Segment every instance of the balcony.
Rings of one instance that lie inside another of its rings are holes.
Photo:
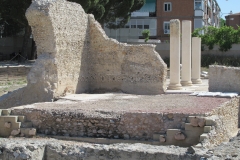
[[[194,13],[195,16],[199,16],[203,17],[204,16],[204,12],[201,10],[195,10]]]

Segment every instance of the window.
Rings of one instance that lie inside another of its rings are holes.
[[[164,3],[164,11],[167,11],[165,12],[170,11],[172,10],[171,7],[171,2],[168,2]]]
[[[131,25],[131,28],[136,28],[136,25]]]
[[[163,26],[164,25],[163,27],[164,29],[164,34],[170,34],[170,22],[164,22]]]
[[[149,25],[144,25],[144,29],[149,29]]]
[[[201,2],[195,2],[195,9],[202,9],[202,7]]]

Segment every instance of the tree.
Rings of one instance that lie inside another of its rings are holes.
[[[220,27],[222,27],[226,25],[226,19],[225,21],[222,17],[220,20]]]
[[[96,20],[103,25],[103,24],[107,24],[107,27],[112,28],[118,28],[124,26],[128,21],[132,12],[141,8],[144,4],[146,0],[69,0],[69,1],[78,3],[82,6],[86,13],[90,13],[93,14]],[[32,0],[0,0],[0,12],[1,18],[0,24],[6,21],[9,25],[5,29],[4,36],[10,36],[14,35],[20,31],[24,29],[24,37],[23,44],[21,52],[22,56],[26,57],[27,55],[26,50],[31,32],[31,28],[29,25],[25,16],[26,9],[30,6]],[[116,18],[118,20],[116,23]],[[31,52],[34,53],[34,51]]]
[[[229,26],[223,26],[219,28],[218,28],[210,26],[209,27],[205,27],[196,29],[192,34],[193,37],[201,37],[202,39],[202,44],[208,46],[209,50],[213,49],[213,47],[215,44],[219,45],[219,50],[223,52],[225,52],[231,49],[232,48],[232,44],[240,42],[240,26],[236,31],[233,27]],[[203,32],[204,32],[204,34],[200,34]]]
[[[21,31],[24,30],[24,37],[23,44],[21,50],[21,54],[23,57],[27,57],[26,49],[28,44],[31,33],[31,28],[28,24],[27,20],[25,16],[26,9],[30,6],[31,2],[31,0],[20,0],[22,1],[14,0],[1,0],[0,3],[0,12],[2,20],[1,19],[2,23],[5,22],[7,23],[7,27],[5,24],[4,36],[11,36],[15,35]]]
[[[106,24],[107,27],[110,28],[114,29],[123,27],[129,20],[130,16],[131,16],[131,12],[138,10],[145,4],[145,0],[68,0],[70,1],[78,3],[82,6],[86,13],[93,14],[96,20],[101,24]]]

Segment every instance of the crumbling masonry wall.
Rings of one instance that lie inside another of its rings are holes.
[[[210,66],[209,67],[209,91],[216,92],[236,92],[240,93],[240,67],[229,67],[216,65],[212,65]]]
[[[51,101],[60,96],[64,96],[67,93],[101,92],[112,91],[118,91],[135,94],[159,94],[164,93],[166,86],[165,82],[167,66],[156,51],[154,45],[138,45],[138,46],[123,44],[107,37],[100,25],[92,15],[87,15],[79,4],[68,2],[64,0],[35,0],[27,10],[26,15],[28,21],[32,28],[33,35],[37,45],[38,58],[28,75],[28,86],[0,98],[0,107],[4,108],[8,107],[45,101]]]

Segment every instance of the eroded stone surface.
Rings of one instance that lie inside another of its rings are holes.
[[[28,86],[9,95],[4,96],[0,106],[14,106],[36,102],[47,101],[51,101],[57,97],[70,93],[96,92],[119,91],[127,93],[142,94],[163,94],[166,88],[165,80],[167,67],[159,55],[155,50],[155,45],[139,45],[137,46],[124,44],[108,38],[98,22],[90,15],[86,14],[79,4],[68,2],[64,0],[55,0],[49,1],[41,0],[37,0],[32,2],[26,13],[26,16],[32,28],[33,34],[37,47],[38,58],[28,75]]]
[[[236,92],[240,93],[240,67],[230,67],[215,65],[210,65],[209,68],[209,91],[214,92]]]

